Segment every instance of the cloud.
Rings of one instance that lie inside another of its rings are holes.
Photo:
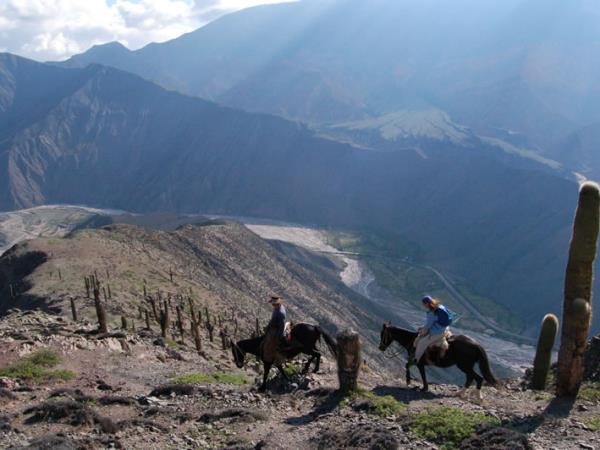
[[[150,42],[159,42],[172,39],[200,27],[209,21],[226,13],[252,6],[269,3],[279,3],[286,0],[0,0],[0,46],[7,51],[38,60],[60,60],[85,50],[93,45],[117,40],[131,49],[136,49]]]

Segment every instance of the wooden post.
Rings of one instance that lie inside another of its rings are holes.
[[[255,324],[255,337],[257,337],[261,336],[260,330],[260,326],[259,319],[260,318],[256,317]]]
[[[108,298],[107,296],[107,292],[105,287],[102,287],[103,295],[105,303],[106,301],[107,303]]]
[[[106,314],[104,307],[100,299],[99,284],[100,283],[96,283],[93,288],[94,300],[95,307],[98,320],[99,328],[99,333],[107,333],[108,331],[107,323]]]
[[[88,277],[84,277],[84,280],[86,292],[86,298],[90,298],[90,281]]]
[[[357,389],[358,376],[362,360],[361,353],[361,345],[359,335],[352,330],[345,330],[337,335],[338,351],[337,364],[338,372],[339,388],[342,393],[347,393]]]
[[[146,329],[151,331],[150,320],[149,314],[147,310],[144,310],[145,319],[146,325]]]
[[[59,280],[62,281],[62,274],[60,269],[58,269]]]
[[[171,283],[173,282],[173,272],[172,268],[169,268],[169,275]]]
[[[121,328],[125,330],[127,329],[127,320],[125,316],[121,316]]]
[[[73,298],[71,298],[70,301],[72,316],[73,321],[76,322],[78,321],[77,313],[75,303]]]
[[[15,298],[15,293],[14,289],[13,284],[9,284],[10,294],[11,298]]]
[[[143,288],[143,292],[144,300],[147,296],[147,292],[145,280],[144,281]]]
[[[108,297],[110,299],[112,299],[112,294],[110,286],[111,285],[107,283]]]

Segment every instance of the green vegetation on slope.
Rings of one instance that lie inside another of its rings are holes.
[[[248,379],[244,374],[217,372],[212,374],[198,373],[192,373],[178,376],[173,379],[174,382],[178,384],[223,384],[242,385],[250,383]]]
[[[0,369],[0,376],[29,380],[37,382],[53,380],[68,380],[75,377],[75,373],[69,370],[60,369],[50,370],[62,362],[62,358],[58,354],[50,350],[44,349],[33,354],[28,357],[16,362],[5,369]]]
[[[411,419],[409,424],[411,432],[416,436],[420,438],[424,438],[440,444],[440,448],[448,450],[457,449],[462,441],[475,433],[477,425],[484,423],[499,425],[501,421],[481,413],[467,412],[457,408],[447,407],[440,407],[430,410],[421,412],[417,414]]]
[[[352,391],[342,402],[343,406],[350,404],[352,402],[362,400],[367,400],[369,404],[368,412],[379,417],[384,417],[397,416],[405,412],[406,408],[406,405],[398,401],[390,395],[380,396],[364,388],[359,386],[356,390]]]

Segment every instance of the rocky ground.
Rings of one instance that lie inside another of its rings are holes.
[[[433,385],[431,393],[421,393],[398,382],[384,380],[366,366],[361,374],[362,391],[342,399],[335,390],[337,385],[334,361],[326,357],[319,374],[302,376],[290,365],[290,383],[274,375],[267,393],[258,393],[255,382],[260,370],[254,359],[249,361],[244,370],[236,369],[228,349],[223,350],[220,341],[210,342],[206,331],[202,329],[203,351],[199,355],[189,342],[183,344],[159,337],[158,330],[122,330],[106,335],[93,334],[95,325],[84,321],[76,323],[66,317],[31,311],[24,313],[14,311],[0,320],[0,374],[7,375],[0,378],[0,449],[35,448],[88,449],[105,448],[146,449],[219,448],[242,449],[372,448],[376,449],[399,448],[589,449],[600,448],[598,429],[600,417],[599,399],[592,390],[572,405],[553,401],[550,393],[524,390],[519,381],[506,381],[497,389],[487,387],[483,403],[457,397],[457,386]],[[38,375],[31,368],[17,377],[6,368],[19,367],[43,350],[50,350],[61,358]],[[428,431],[444,432],[436,436]]]

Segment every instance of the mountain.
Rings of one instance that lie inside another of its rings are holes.
[[[561,1],[524,0],[492,1],[461,0],[450,3],[439,0],[414,1],[410,0],[305,0],[298,2],[257,7],[228,15],[177,39],[130,52],[112,43],[73,57],[62,64],[72,67],[83,67],[90,63],[101,63],[133,72],[169,88],[247,110],[271,113],[315,124],[349,122],[430,106],[445,112],[454,120],[488,137],[511,136],[542,153],[577,128],[600,120],[600,64],[595,56],[598,52],[600,9],[588,0]]]
[[[586,177],[595,180],[600,179],[600,155],[598,151],[600,148],[600,123],[596,122],[577,129],[555,144],[548,152],[551,158],[559,159],[563,161],[575,170]]]
[[[365,149],[321,137],[300,124],[272,116],[242,112],[163,89],[136,76],[94,64],[83,69],[66,69],[40,64],[9,55],[0,56],[0,85],[5,98],[0,129],[0,207],[4,210],[49,203],[78,204],[136,212],[168,211],[260,217],[344,229],[370,229],[385,233],[391,241],[408,243],[417,257],[466,279],[479,290],[536,322],[542,312],[560,309],[562,279],[572,216],[577,194],[577,184],[547,171],[535,170],[528,165],[505,164],[482,142],[472,147],[445,141],[423,141],[416,149]]]

